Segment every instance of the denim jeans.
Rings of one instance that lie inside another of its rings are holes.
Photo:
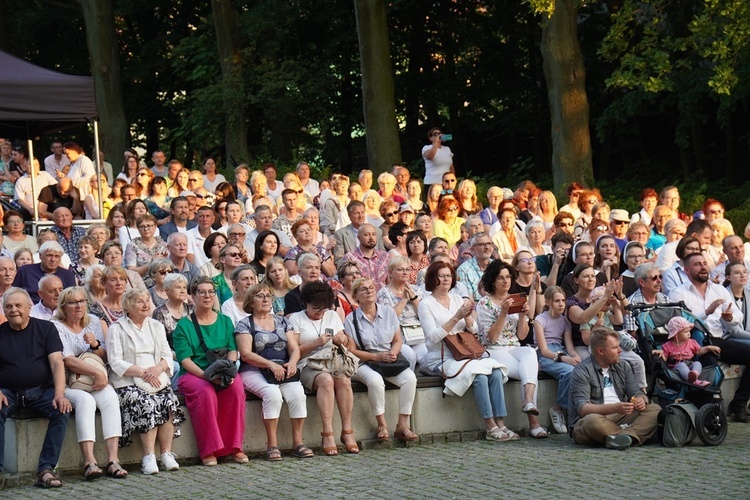
[[[574,366],[563,362],[555,362],[554,360],[544,357],[538,350],[537,354],[540,370],[555,378],[558,382],[556,404],[561,407],[566,408],[568,405],[568,395],[570,383],[570,375],[574,369]],[[548,343],[548,349],[553,352],[566,351],[560,343]]]
[[[58,461],[67,427],[69,417],[68,413],[62,413],[53,407],[54,388],[38,389],[42,395],[32,402],[29,397],[20,402],[17,393],[7,389],[0,389],[7,399],[9,404],[0,408],[0,473],[3,469],[5,436],[5,426],[6,420],[20,409],[24,407],[33,409],[42,416],[49,419],[48,425],[38,463],[38,471],[55,468]]]
[[[505,417],[507,413],[504,396],[503,375],[500,369],[494,369],[490,375],[476,375],[472,383],[475,399],[481,415],[483,419],[498,417]]]

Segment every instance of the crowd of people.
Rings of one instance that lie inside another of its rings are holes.
[[[445,395],[461,398],[472,387],[477,412],[486,424],[486,439],[501,442],[521,439],[504,421],[510,411],[526,415],[530,437],[544,439],[552,431],[539,424],[540,411],[548,411],[555,431],[569,434],[576,443],[621,449],[647,442],[655,432],[659,407],[648,402],[644,361],[633,351],[638,328],[626,305],[683,300],[709,327],[714,346],[691,354],[744,365],[750,360],[746,246],[725,218],[721,202],[708,198],[699,214],[681,214],[678,188],[643,189],[638,214],[607,205],[599,191],[571,183],[561,209],[553,193],[526,181],[513,188],[491,186],[482,205],[472,179],[458,179],[442,131],[433,128],[423,152],[427,175],[422,182],[400,164],[376,177],[363,169],[354,180],[338,172],[317,181],[304,161],[278,181],[273,163],[253,171],[246,164],[236,167],[230,184],[211,157],[203,160],[201,170],[190,170],[156,150],[149,168],[133,150],[126,150],[122,172],[113,179],[111,165],[99,177],[78,144],[55,142],[43,165],[28,161],[25,149],[0,140],[0,190],[15,202],[3,215],[4,238],[0,247],[0,391],[0,440],[7,417],[20,408],[31,407],[51,420],[39,464],[38,486],[62,486],[54,472],[70,410],[75,408],[77,434],[87,479],[128,476],[118,459],[118,447],[130,445],[136,433],[144,452],[141,470],[146,475],[180,468],[171,449],[185,416],[176,395],[183,394],[203,465],[214,466],[222,456],[244,464],[245,398],[248,392],[261,398],[269,461],[282,460],[276,429],[284,401],[289,406],[294,458],[315,455],[303,440],[307,394],[315,392],[321,423],[321,448],[326,456],[340,453],[332,427],[335,406],[343,423],[339,439],[347,453],[359,453],[352,426],[352,381],[365,384],[378,440],[418,441],[410,423],[418,376],[442,375]],[[468,361],[455,360],[445,338],[463,332],[474,334],[490,356]],[[748,422],[750,372],[746,371],[728,407],[736,420]],[[559,381],[555,405],[539,409],[536,395],[540,371]],[[23,228],[35,211],[27,180],[36,178],[38,218],[52,221],[52,227],[33,238]],[[385,418],[385,381],[398,387],[398,420],[392,433]],[[107,464],[101,468],[94,454],[94,413],[101,412]],[[510,379],[519,380],[521,408],[507,408],[503,385]],[[323,359],[333,351],[354,364],[333,372]],[[72,223],[75,219],[97,220],[87,226]]]

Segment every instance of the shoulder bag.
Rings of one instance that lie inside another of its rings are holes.
[[[82,390],[88,392],[92,392],[95,384],[95,378],[90,375],[70,372],[68,379],[68,387],[72,389]],[[78,356],[78,359],[101,371],[106,375],[107,373],[107,369],[103,360],[95,353],[88,351]]]
[[[202,332],[195,313],[190,314],[200,345],[204,352],[209,363],[213,363],[219,360],[227,359],[228,355],[228,349],[224,348],[208,349],[205,342]]]
[[[262,368],[259,370],[269,384],[282,384],[291,382],[295,382],[300,380],[300,373],[298,369],[292,377],[287,377],[279,381],[275,376],[272,370],[266,368]],[[250,332],[253,342],[256,334],[256,330],[253,318],[251,314],[248,318],[249,322]],[[275,363],[277,362],[274,360],[269,360]]]
[[[345,377],[350,377],[356,373],[359,365],[359,358],[352,353],[343,345],[337,345],[331,342],[329,346],[323,347],[312,353],[307,358],[307,364],[311,369],[324,372],[329,373],[336,378]]]
[[[395,361],[391,363],[378,361],[368,361],[364,363],[383,377],[391,377],[396,376],[410,367],[408,360],[399,352]],[[362,350],[366,350],[362,341],[357,318],[357,311],[354,311],[352,317],[358,342]]]

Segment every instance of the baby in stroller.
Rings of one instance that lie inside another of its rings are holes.
[[[670,319],[667,325],[668,335],[668,341],[663,344],[661,350],[655,349],[651,353],[659,356],[666,362],[668,367],[677,371],[682,379],[690,382],[697,386],[702,387],[710,385],[711,381],[698,379],[702,370],[702,364],[694,358],[709,353],[720,354],[719,346],[710,345],[702,347],[691,337],[691,331],[695,325],[679,315]]]

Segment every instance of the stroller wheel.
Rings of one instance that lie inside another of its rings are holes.
[[[712,446],[718,446],[725,440],[728,431],[727,416],[718,402],[704,405],[700,408],[695,418],[696,431],[699,438],[705,445]]]

